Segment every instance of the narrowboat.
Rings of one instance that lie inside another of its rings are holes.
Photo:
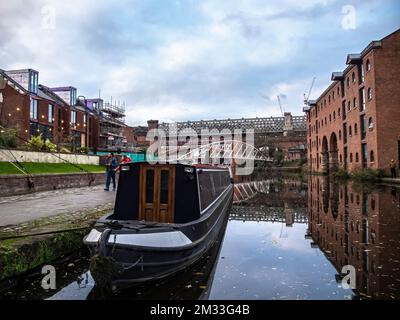
[[[190,266],[204,256],[218,238],[228,217],[233,198],[233,179],[229,167],[219,166],[175,164],[152,164],[144,163],[132,163],[121,165],[114,211],[99,219],[92,230],[84,239],[92,254],[90,270],[98,285],[110,285],[114,288],[121,288],[148,281],[157,280],[168,277]]]

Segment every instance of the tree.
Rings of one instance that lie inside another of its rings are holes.
[[[284,158],[284,156],[282,150],[278,149],[277,148],[274,152],[274,160],[276,163],[276,164],[280,165],[282,162]]]

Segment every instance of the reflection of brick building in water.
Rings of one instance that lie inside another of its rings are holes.
[[[400,264],[399,260],[400,254],[400,190],[393,189],[392,191],[374,191],[368,194],[358,190],[351,185],[341,185],[330,183],[327,177],[311,176],[309,180],[309,194],[308,198],[309,214],[309,232],[314,242],[327,256],[339,273],[344,265],[353,265],[356,269],[356,282],[357,290],[363,295],[377,299],[383,299],[400,298]]]

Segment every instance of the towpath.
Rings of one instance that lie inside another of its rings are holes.
[[[0,227],[15,225],[26,224],[34,220],[41,219],[54,219],[58,216],[69,217],[73,219],[75,213],[84,211],[88,212],[97,210],[103,208],[112,208],[115,200],[116,192],[105,192],[103,186],[63,189],[18,196],[4,197],[0,198]]]

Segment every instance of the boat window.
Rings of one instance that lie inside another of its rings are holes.
[[[162,170],[161,173],[161,182],[160,199],[160,203],[163,204],[168,204],[168,194],[169,176],[169,171],[167,170]]]
[[[153,203],[154,195],[154,170],[147,170],[146,173],[146,203]]]
[[[213,170],[208,171],[204,170],[198,175],[200,191],[201,210],[205,209],[215,201],[227,187],[230,183],[229,171],[211,171]]]

